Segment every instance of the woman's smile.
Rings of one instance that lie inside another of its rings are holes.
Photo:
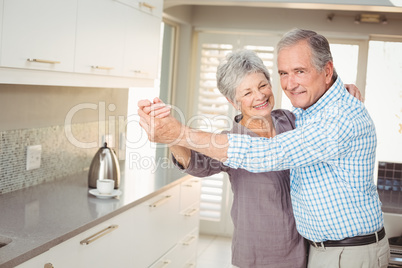
[[[267,107],[269,103],[267,99],[266,101],[258,105],[252,107],[254,107],[254,108],[259,110],[263,109]]]

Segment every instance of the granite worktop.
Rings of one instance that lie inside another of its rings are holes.
[[[122,193],[119,197],[108,199],[99,199],[88,193],[87,171],[65,177],[55,181],[0,195],[0,243],[7,243],[9,239],[13,240],[8,244],[0,248],[0,268],[13,267],[30,259],[108,219],[113,217],[141,203],[167,189],[187,179],[188,175],[181,173],[178,169],[165,167],[154,170],[130,170],[126,168],[122,172],[120,189]]]

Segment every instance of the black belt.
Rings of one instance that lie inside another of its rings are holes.
[[[330,240],[322,242],[315,242],[308,240],[308,241],[312,246],[317,247],[338,247],[359,246],[366,245],[370,244],[375,243],[381,240],[385,237],[385,231],[383,227],[381,230],[374,233],[368,235],[358,236],[342,239],[344,240]]]

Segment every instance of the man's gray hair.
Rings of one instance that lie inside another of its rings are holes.
[[[293,29],[285,34],[279,42],[277,46],[277,54],[284,48],[288,47],[293,46],[299,42],[305,40],[311,48],[312,56],[312,63],[318,71],[322,71],[328,62],[333,62],[332,53],[331,55],[330,46],[328,40],[322,35],[310,30],[298,29]],[[332,78],[335,81],[337,77],[337,73],[334,67],[334,72]]]
[[[220,92],[231,101],[235,102],[236,89],[240,84],[243,79],[249,74],[254,73],[263,73],[267,79],[269,84],[271,85],[269,72],[261,59],[255,52],[250,50],[242,49],[229,54],[228,54],[224,60],[222,60],[217,69],[217,86]]]

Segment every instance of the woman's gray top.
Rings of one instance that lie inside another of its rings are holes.
[[[277,268],[284,267],[289,268],[306,267],[307,259],[307,249],[305,241],[297,232],[291,204],[290,191],[290,179],[289,170],[260,173],[252,173],[242,169],[233,169],[225,166],[220,162],[192,150],[189,166],[186,170],[174,159],[175,164],[187,173],[199,177],[206,177],[223,171],[228,173],[233,193],[233,202],[231,214],[234,225],[234,232],[232,242],[232,264],[242,268],[262,268],[273,267]],[[271,114],[277,134],[294,129],[295,116],[287,110],[274,110]],[[231,133],[243,134],[253,136],[259,136],[238,123],[241,119],[241,115],[237,115],[235,121]]]

